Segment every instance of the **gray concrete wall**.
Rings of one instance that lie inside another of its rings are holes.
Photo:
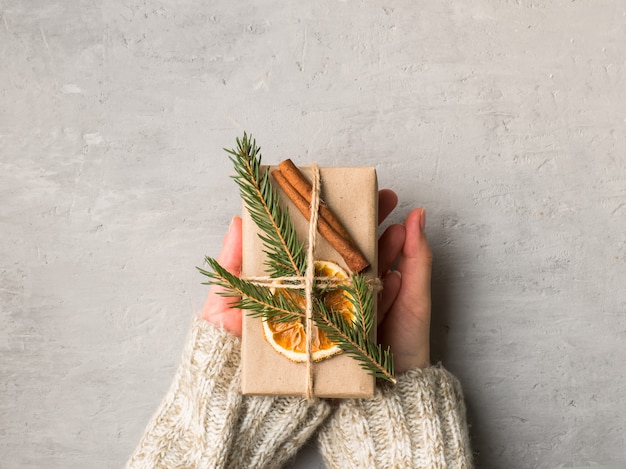
[[[245,1],[0,0],[0,467],[120,468],[170,383],[193,311],[201,306],[206,290],[196,269],[205,255],[216,255],[228,223],[240,204],[222,148],[247,129],[261,142],[267,163],[287,158],[324,165],[376,165],[382,186],[396,189],[403,202],[391,220],[399,222],[411,207],[424,204],[428,211],[428,233],[435,255],[434,354],[463,381],[480,468],[548,468],[624,461],[626,422],[626,287],[626,69],[626,5],[619,1],[317,1],[313,2]]]

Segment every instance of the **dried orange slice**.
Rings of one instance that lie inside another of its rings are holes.
[[[305,319],[300,319],[288,322],[274,322],[267,320],[262,321],[265,338],[275,350],[295,362],[303,362],[307,360],[306,347],[306,339]],[[328,308],[341,313],[346,320],[354,321],[354,309],[348,293],[340,289],[333,289],[324,293],[323,300]],[[341,352],[340,348],[326,336],[325,332],[313,326],[312,331],[312,359],[316,362],[333,356]],[[315,261],[315,276],[320,277],[336,277],[340,279],[347,279],[348,275],[341,267],[331,261]],[[293,290],[278,288],[274,289],[274,294],[280,294],[290,297],[304,312],[305,308],[305,296]]]

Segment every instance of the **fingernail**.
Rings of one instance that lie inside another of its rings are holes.
[[[401,275],[400,271],[393,269],[394,270],[390,269],[380,275],[380,277],[383,281],[391,274],[396,274],[400,276],[402,276]]]
[[[396,275],[401,282],[402,277],[401,272],[397,270],[388,270],[384,276],[380,279],[383,281],[383,287],[384,288],[379,291],[379,299],[382,295],[385,287],[391,275]]]
[[[228,233],[230,233],[230,231],[231,231],[234,224],[234,223],[236,216],[235,214],[231,219],[228,230]]]
[[[420,230],[423,232],[425,230],[426,216],[425,208],[422,207],[420,212],[419,221]]]
[[[401,272],[397,270],[388,270],[384,277],[382,277],[383,283],[387,281],[391,275],[395,275],[399,277],[400,278],[402,277]]]

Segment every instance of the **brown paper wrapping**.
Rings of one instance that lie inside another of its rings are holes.
[[[378,197],[377,179],[375,169],[370,167],[351,168],[320,168],[321,186],[321,197],[328,204],[372,264],[363,274],[368,278],[375,278],[378,270],[377,235]],[[274,350],[265,340],[260,319],[244,315],[242,339],[242,394],[284,395],[306,396],[307,384],[307,364],[292,362]],[[375,380],[369,373],[361,368],[357,361],[344,353],[313,364],[313,393],[316,397],[339,398],[370,398],[374,392]],[[266,258],[256,225],[249,216],[244,203],[243,214],[243,256],[242,277],[266,276],[264,263]],[[287,206],[299,237],[302,241],[306,241],[308,234],[308,222],[282,192],[277,188],[283,205]],[[349,272],[342,257],[317,233],[315,259],[334,261]],[[303,174],[311,180],[308,168],[301,168]]]

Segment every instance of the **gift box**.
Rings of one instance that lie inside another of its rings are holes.
[[[360,366],[359,362],[345,353],[308,364],[304,362],[295,362],[274,350],[264,335],[262,319],[244,314],[242,340],[242,394],[308,396],[312,389],[312,396],[330,398],[367,398],[374,394],[375,378]],[[366,279],[376,279],[378,270],[377,261],[378,189],[375,169],[370,167],[328,167],[319,169],[321,198],[340,221],[370,264],[362,273]],[[243,253],[242,278],[258,278],[266,275],[266,256],[258,228],[244,203],[243,212]],[[281,206],[287,207],[299,239],[306,243],[309,233],[309,222],[273,180],[280,199]],[[315,243],[314,259],[318,260],[331,261],[351,272],[343,258],[319,233]],[[311,181],[312,173],[310,168],[300,168],[303,175]],[[375,327],[371,327],[371,340],[375,341]],[[273,171],[275,167],[262,167],[263,170]],[[374,292],[374,315],[376,310],[376,296]]]

